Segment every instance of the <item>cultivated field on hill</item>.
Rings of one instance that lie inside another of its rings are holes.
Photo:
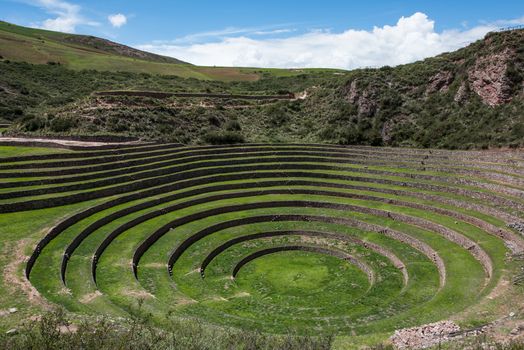
[[[83,70],[92,70],[112,72],[129,72],[147,74],[173,76],[203,80],[213,80],[229,82],[242,81],[256,81],[264,75],[279,76],[297,75],[294,69],[263,69],[228,67],[216,67],[196,66],[171,57],[162,56],[139,50],[103,39],[91,36],[71,34],[19,26],[6,22],[0,21],[0,58],[15,61],[22,61],[34,64],[42,64],[61,65],[76,71]],[[312,72],[316,69],[307,69],[300,72]],[[322,69],[319,71],[330,71],[330,69]]]
[[[212,146],[187,146],[153,143],[67,150],[0,147],[0,265],[5,272],[0,285],[0,304],[16,306],[21,312],[0,319],[0,327],[7,328],[51,304],[58,304],[75,313],[89,315],[106,314],[113,318],[147,312],[159,327],[166,326],[171,318],[194,318],[211,325],[256,330],[275,334],[336,335],[335,347],[384,341],[397,329],[451,318],[465,328],[486,324],[512,312],[519,312],[524,302],[520,259],[524,246],[524,174],[524,154],[520,151],[449,151],[310,144],[255,144]]]

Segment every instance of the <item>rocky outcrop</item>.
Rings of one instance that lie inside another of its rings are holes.
[[[426,89],[426,95],[437,92],[447,92],[451,83],[453,82],[454,76],[452,72],[448,71],[441,71],[434,75],[429,79],[429,83]]]
[[[451,321],[443,321],[435,323],[429,324],[418,327],[403,329],[395,331],[394,335],[390,339],[396,349],[421,349],[430,347],[450,340],[453,334],[460,331],[460,327]]]
[[[345,94],[347,100],[352,104],[357,106],[359,116],[365,117],[369,117],[375,114],[377,107],[377,100],[375,97],[375,91],[368,87],[360,89],[358,80],[354,80],[346,85],[346,89]]]
[[[507,49],[504,51],[477,58],[475,64],[468,72],[468,78],[472,91],[479,95],[483,102],[491,106],[497,106],[511,101],[512,97],[512,81],[507,77],[508,63],[514,58],[514,54],[511,50]]]
[[[454,97],[454,101],[460,104],[461,104],[467,99],[468,95],[468,86],[466,82],[462,82]]]
[[[524,222],[516,222],[508,224],[508,228],[509,227],[517,231],[524,236]]]

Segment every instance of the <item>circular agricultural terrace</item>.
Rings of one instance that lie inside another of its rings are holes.
[[[62,220],[55,223],[35,246],[24,272],[35,288],[48,299],[78,312],[124,315],[136,311],[137,299],[143,299],[142,311],[150,312],[160,324],[167,314],[179,317],[194,317],[210,323],[278,333],[292,331],[302,334],[386,334],[398,329],[451,318],[484,301],[503,279],[512,279],[509,256],[524,251],[524,236],[513,227],[524,220],[524,156],[509,152],[460,152],[321,145],[270,145],[262,144],[184,147],[176,144],[141,144],[35,156],[0,158],[0,213],[34,210],[39,215],[68,204]]]

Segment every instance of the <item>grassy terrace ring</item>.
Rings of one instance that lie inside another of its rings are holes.
[[[510,258],[524,253],[524,190],[524,155],[516,151],[460,152],[310,144],[203,146],[140,143],[112,148],[95,149],[83,148],[16,153],[16,147],[4,146],[9,155],[0,158],[0,218],[6,238],[16,230],[24,239],[29,257],[24,264],[25,275],[43,297],[74,312],[125,316],[136,312],[138,300],[143,300],[142,312],[149,312],[160,326],[170,317],[196,318],[214,325],[259,330],[271,333],[336,334],[336,345],[365,343],[364,338],[381,341],[397,330],[452,318],[466,327],[489,322],[499,317],[505,298],[521,295],[514,303],[522,303],[522,287],[510,283],[518,273],[519,263]]]

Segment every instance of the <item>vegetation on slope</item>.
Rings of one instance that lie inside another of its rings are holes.
[[[44,134],[122,134],[152,139],[191,143],[210,137],[205,135],[231,131],[239,133],[237,119],[242,119],[251,124],[250,119],[258,119],[257,124],[266,119],[272,125],[283,126],[283,121],[288,118],[287,109],[294,105],[299,106],[301,102],[274,104],[274,103],[250,101],[183,99],[174,98],[165,100],[113,96],[107,97],[93,96],[92,92],[110,90],[145,90],[179,92],[203,92],[249,94],[282,94],[291,91],[302,91],[312,84],[321,84],[336,76],[330,71],[314,71],[278,77],[271,72],[262,70],[263,78],[255,82],[234,82],[208,81],[175,77],[122,72],[112,73],[96,71],[72,71],[56,65],[37,65],[5,61],[0,63],[0,70],[4,73],[0,77],[0,115],[9,121],[18,122],[17,132]],[[273,132],[262,127],[252,129],[249,138],[253,139],[258,131],[262,139]]]
[[[461,148],[521,145],[524,137],[524,30],[488,34],[486,38],[458,51],[395,68],[386,67],[376,70],[355,71],[339,91],[352,109],[346,114],[347,118],[332,118],[332,128],[324,130],[332,137],[342,142],[355,143],[361,142],[399,146]]]
[[[509,32],[491,33],[481,40],[463,49],[418,62],[392,68],[364,69],[347,72],[332,70],[294,70],[240,69],[243,74],[255,74],[257,81],[227,81],[190,79],[168,75],[157,75],[158,71],[145,69],[149,73],[106,72],[103,65],[94,70],[72,70],[57,64],[37,65],[5,60],[0,63],[0,117],[15,122],[10,134],[63,135],[122,134],[147,139],[189,143],[260,142],[314,142],[460,149],[522,146],[524,137],[524,29]],[[100,97],[92,93],[103,90],[134,90],[180,92],[197,92],[266,95],[294,92],[298,99],[287,101],[248,101],[237,99],[172,98],[160,100],[141,97],[118,96]],[[201,69],[192,65],[189,69]]]
[[[332,337],[319,337],[275,336],[238,330],[231,330],[227,332],[221,332],[208,326],[187,320],[182,323],[175,323],[167,330],[158,329],[148,323],[147,317],[135,317],[129,320],[120,320],[116,322],[111,318],[74,320],[61,309],[47,313],[37,320],[29,322],[12,334],[0,334],[0,346],[5,349],[62,350],[76,349],[93,350],[111,350],[115,349],[130,350],[154,349],[161,350],[228,350],[232,349],[267,350],[277,349],[298,350],[325,350],[332,349]],[[482,338],[474,338],[452,343],[445,343],[429,348],[436,350],[461,350],[466,348],[473,350],[483,350],[487,348],[499,350],[524,350],[524,342],[499,342]],[[381,345],[369,346],[368,350],[394,350],[393,345]]]

